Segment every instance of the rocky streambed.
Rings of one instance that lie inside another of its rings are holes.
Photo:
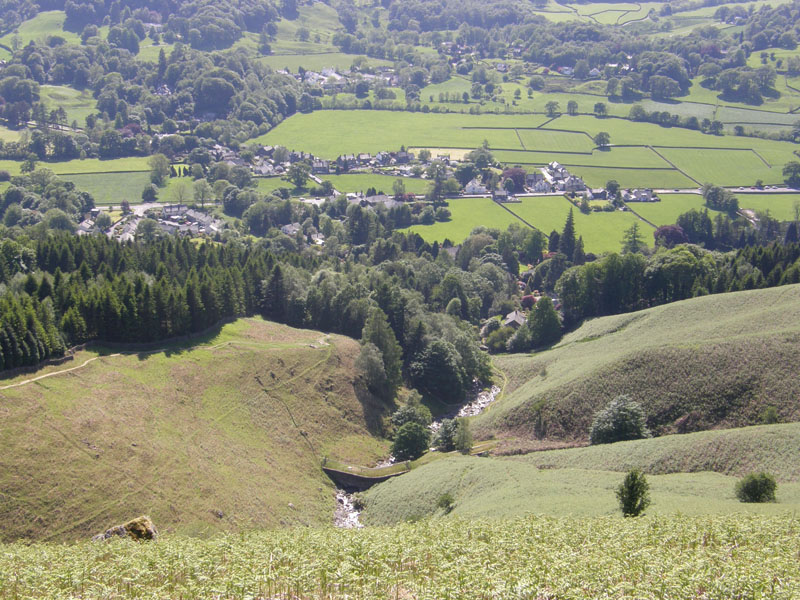
[[[435,435],[440,427],[443,420],[478,415],[490,405],[497,397],[501,390],[498,386],[493,386],[489,389],[481,389],[476,385],[466,403],[434,419],[430,426],[431,431]],[[334,527],[351,529],[364,527],[359,518],[361,511],[357,508],[354,496],[341,489],[336,489],[336,496],[337,505],[334,514]],[[394,464],[394,458],[390,457],[378,463],[377,467],[384,467]]]

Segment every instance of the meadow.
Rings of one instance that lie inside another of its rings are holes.
[[[403,182],[407,193],[423,194],[429,189],[430,181],[421,178],[401,177],[369,173],[360,174],[326,175],[321,179],[331,181],[337,191],[344,193],[366,192],[371,187],[390,196],[393,195],[393,183],[399,179]]]
[[[67,124],[71,124],[75,120],[79,127],[84,127],[86,122],[86,117],[96,111],[96,102],[90,90],[79,91],[67,86],[44,85],[40,87],[40,99],[46,106],[49,111],[62,107],[65,109],[67,116]]]
[[[326,68],[333,68],[339,70],[349,70],[357,58],[365,59],[364,66],[377,66],[391,63],[387,61],[356,55],[337,52],[320,52],[311,54],[274,54],[263,57],[260,61],[276,70],[286,69],[290,72],[295,73],[302,67],[308,71],[320,71]]]
[[[620,250],[624,232],[636,222],[639,222],[640,229],[647,244],[652,245],[652,241],[647,234],[649,226],[638,219],[631,213],[622,211],[581,213],[576,207],[563,196],[540,196],[538,197],[522,197],[520,203],[511,203],[507,205],[508,209],[538,229],[547,234],[554,230],[560,232],[563,228],[571,207],[575,223],[576,236],[583,237],[585,251],[595,253],[616,252]]]
[[[142,192],[146,185],[150,183],[149,172],[131,172],[129,173],[81,174],[64,175],[63,179],[73,182],[78,189],[89,192],[93,197],[97,205],[118,205],[127,200],[130,204],[142,203]]]
[[[458,198],[449,200],[448,207],[452,215],[450,221],[438,222],[432,225],[417,225],[410,227],[407,231],[417,233],[426,241],[431,243],[435,241],[442,242],[447,239],[456,244],[461,243],[476,227],[487,227],[505,230],[511,223],[521,223],[514,215],[489,198]]]
[[[797,363],[792,358],[800,321],[800,285],[700,297],[631,313],[588,320],[553,348],[530,355],[495,356],[494,363],[507,380],[504,400],[474,420],[474,429],[482,438],[494,435],[532,439],[586,440],[594,413],[623,392],[643,405],[650,427],[658,434],[673,433],[683,417],[695,421],[694,429],[739,427],[758,423],[763,410],[774,405],[782,421],[796,421],[800,416],[795,400],[800,390]]]
[[[453,457],[435,461],[373,487],[362,494],[365,505],[363,520],[368,525],[391,525],[406,521],[442,515],[436,499],[449,492],[454,499],[454,506],[447,518],[507,518],[528,514],[545,515],[555,517],[608,517],[619,514],[619,506],[614,492],[622,480],[622,469],[608,470],[556,465],[544,462],[553,451],[535,453],[539,466],[527,461],[528,457],[512,458]],[[779,483],[778,502],[766,504],[746,504],[739,502],[734,493],[737,477],[712,472],[647,475],[653,505],[647,510],[649,515],[722,515],[739,514],[784,515],[800,509],[800,482]],[[800,453],[796,443],[789,457],[796,460]]]
[[[0,126],[0,141],[9,142],[18,141],[21,136],[21,131],[17,130],[13,130],[3,126]]]
[[[705,210],[704,198],[698,194],[659,194],[661,202],[629,202],[628,206],[633,211],[657,226],[675,224],[680,215],[691,210]],[[712,216],[717,213],[714,211],[709,211]]]
[[[325,110],[311,113],[294,115],[266,134],[254,139],[254,143],[282,145],[290,149],[301,150],[326,158],[332,159],[343,153],[376,152],[383,150],[399,150],[401,146],[455,148],[478,148],[486,139],[491,147],[524,150],[513,127],[537,127],[545,121],[545,117],[537,115],[516,116],[490,115],[433,114],[386,111],[370,112],[368,120],[362,111]]]
[[[741,208],[750,209],[757,211],[768,211],[772,217],[783,221],[797,220],[798,212],[798,208],[800,205],[800,194],[737,194]]]
[[[290,328],[258,319],[242,319],[185,344],[167,344],[157,351],[121,353],[98,346],[78,352],[68,364],[41,368],[35,375],[48,377],[26,385],[32,374],[0,379],[4,426],[0,431],[0,443],[4,450],[0,459],[0,540],[43,539],[60,541],[82,539],[143,512],[151,514],[160,529],[194,534],[298,524],[328,524],[335,504],[332,485],[318,467],[321,455],[366,465],[386,454],[385,443],[369,434],[377,425],[382,406],[368,394],[357,393],[353,383],[358,343],[349,338]]]
[[[33,18],[23,22],[15,31],[0,38],[0,43],[11,47],[13,38],[17,38],[21,47],[25,46],[32,41],[39,42],[52,35],[61,37],[69,44],[80,44],[80,37],[74,32],[65,31],[62,27],[67,17],[63,11],[53,10],[55,11],[42,11]]]
[[[55,600],[136,597],[161,598],[376,598],[416,598],[423,600],[450,598],[668,598],[686,600],[701,598],[768,598],[788,600],[800,594],[796,560],[800,547],[796,520],[788,516],[737,515],[720,517],[652,516],[635,519],[611,518],[559,518],[532,516],[510,520],[431,519],[422,522],[357,530],[297,529],[214,537],[206,540],[167,536],[152,545],[124,540],[101,544],[85,542],[69,546],[13,544],[0,547],[0,597],[47,597]]]

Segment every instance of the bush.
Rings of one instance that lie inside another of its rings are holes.
[[[430,431],[418,423],[411,422],[403,425],[398,431],[392,446],[392,453],[397,460],[413,460],[423,455],[430,445]]]
[[[10,181],[11,177],[10,173],[8,171],[4,170],[0,170],[0,182],[5,182]]]
[[[761,422],[764,424],[776,424],[780,422],[780,418],[779,414],[777,410],[774,406],[768,406],[763,412],[761,416]]]
[[[429,409],[425,406],[421,404],[419,394],[414,392],[409,398],[406,405],[401,407],[393,413],[391,419],[394,426],[398,429],[407,423],[414,422],[426,427],[432,422],[432,417]]]
[[[454,498],[451,493],[447,492],[439,496],[436,502],[436,507],[442,509],[446,514],[452,511],[454,504]]]
[[[649,486],[645,476],[641,470],[637,469],[631,469],[626,476],[616,493],[624,517],[639,516],[650,505]]]
[[[651,437],[651,433],[646,426],[643,410],[639,404],[625,395],[621,395],[616,398],[605,408],[595,414],[590,433],[591,444],[613,443],[619,441],[631,440]]]
[[[767,473],[763,472],[758,474],[754,473],[749,474],[737,482],[735,490],[736,496],[741,502],[756,503],[775,502],[776,498],[775,494],[777,485],[774,477]]]

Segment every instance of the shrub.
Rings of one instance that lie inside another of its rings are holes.
[[[400,407],[397,411],[394,412],[391,418],[392,422],[396,428],[400,428],[407,423],[412,422],[420,423],[420,425],[427,426],[431,423],[432,417],[429,409],[420,402],[421,399],[418,393],[412,392],[405,406]]]
[[[0,170],[0,182],[5,182],[10,181],[11,177],[10,173],[8,171],[4,170]]]
[[[595,414],[590,433],[591,444],[611,443],[619,441],[631,440],[651,437],[651,433],[646,426],[643,410],[639,404],[625,395],[619,395],[608,406]]]
[[[616,493],[624,517],[639,516],[650,504],[649,489],[649,485],[643,472],[639,469],[631,469],[626,476]]]
[[[763,412],[761,416],[761,422],[764,424],[775,424],[780,422],[780,417],[777,410],[774,406],[768,406]]]
[[[421,456],[428,448],[430,444],[430,434],[429,430],[418,423],[411,422],[403,425],[398,431],[392,446],[392,453],[397,460],[412,460]]]
[[[742,502],[754,503],[775,502],[776,498],[775,494],[777,485],[774,477],[767,473],[763,472],[758,474],[754,473],[749,474],[740,480],[736,485],[735,492],[738,499]]]
[[[446,514],[452,511],[454,504],[454,498],[451,493],[447,492],[439,496],[436,502],[436,507],[442,509]]]

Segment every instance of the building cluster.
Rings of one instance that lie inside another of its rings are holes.
[[[107,237],[123,242],[134,241],[139,223],[146,217],[155,220],[160,231],[165,234],[187,235],[193,237],[204,235],[209,236],[214,236],[224,228],[225,223],[221,220],[182,204],[174,204],[148,210],[145,214],[139,214],[131,213],[124,215],[107,229],[102,229],[96,225],[97,218],[104,212],[102,208],[93,208],[83,221],[79,224],[76,233],[80,235],[88,235],[96,233],[104,233]]]

